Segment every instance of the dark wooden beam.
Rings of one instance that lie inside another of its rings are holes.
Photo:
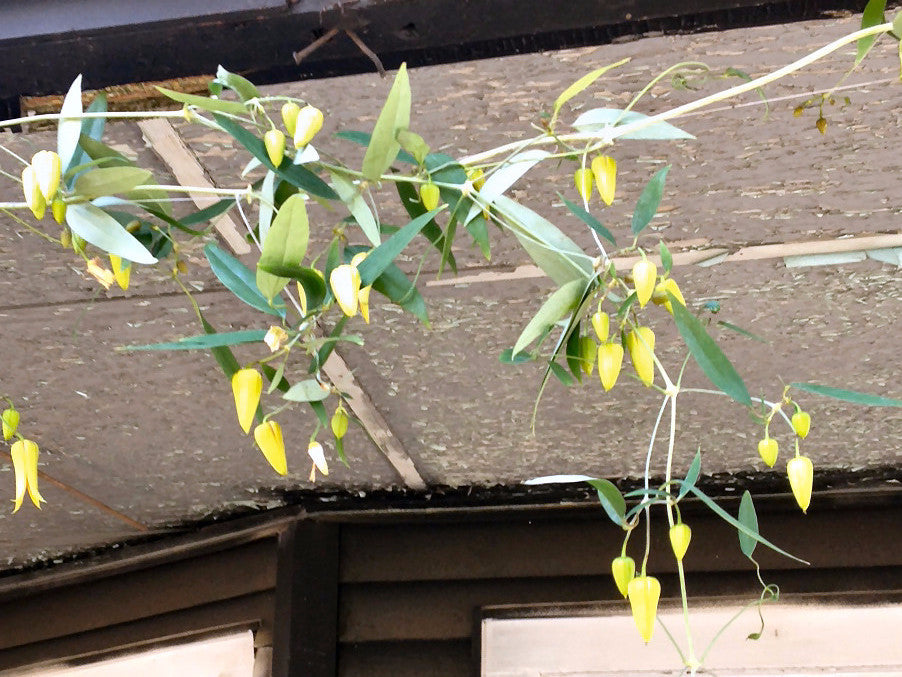
[[[403,61],[415,66],[609,42],[654,31],[675,33],[811,19],[838,9],[861,10],[862,0],[618,0],[571,0],[563,4],[541,0],[359,0],[339,2],[328,0],[225,0],[215,3],[193,0],[157,2],[142,0],[87,0],[74,12],[65,0],[8,0],[0,5],[0,61],[4,72],[0,84],[0,108],[13,109],[18,96],[63,93],[77,74],[84,74],[86,88],[214,73],[218,63],[261,84],[374,70],[374,63],[363,53],[351,34],[381,58],[386,68],[395,68]],[[295,64],[293,55],[330,32],[333,36]]]
[[[335,677],[337,666],[337,630],[339,574],[339,526],[331,523],[305,521],[296,523],[280,536],[277,575],[275,617],[273,631],[273,662],[272,677]]]

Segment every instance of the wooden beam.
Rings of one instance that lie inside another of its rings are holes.
[[[188,147],[167,119],[158,118],[137,122],[146,140],[164,163],[169,167],[180,185],[208,188],[214,187],[196,156]],[[250,253],[251,249],[235,222],[226,213],[213,220],[213,225],[235,254],[241,256]],[[199,208],[205,208],[217,202],[217,198],[204,193],[193,192],[189,194]]]

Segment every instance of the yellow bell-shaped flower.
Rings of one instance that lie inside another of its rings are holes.
[[[61,179],[61,158],[55,151],[43,150],[38,152],[33,156],[31,164],[34,169],[35,175],[41,192],[46,202],[50,203],[57,194]]]
[[[286,102],[281,108],[281,115],[283,123],[290,136],[294,136],[296,128],[297,119],[301,109],[297,103],[291,102]]]
[[[635,263],[632,269],[632,275],[635,289],[640,308],[645,306],[651,298],[656,285],[657,271],[655,264],[647,259],[641,259]]]
[[[5,409],[0,416],[2,419],[2,434],[4,440],[9,440],[17,432],[20,419],[20,414],[15,408],[11,407]]]
[[[808,457],[802,456],[797,456],[787,461],[787,473],[793,495],[801,509],[806,513],[811,501],[813,478],[813,463]]]
[[[112,271],[116,282],[119,287],[124,290],[128,289],[130,282],[130,276],[132,267],[130,261],[124,260],[120,257],[114,254],[109,255]]]
[[[626,341],[628,351],[635,370],[641,382],[646,386],[650,386],[654,378],[654,356],[655,336],[651,328],[642,326],[635,329],[627,334]]]
[[[278,422],[271,420],[267,420],[255,427],[254,436],[255,441],[266,459],[275,471],[281,475],[287,475],[287,462],[284,443],[281,428]]]
[[[615,558],[612,562],[612,575],[619,591],[625,599],[628,594],[628,586],[635,576],[635,561],[630,556],[622,556]]]
[[[301,109],[296,116],[295,128],[293,136],[293,140],[295,148],[300,148],[306,146],[319,131],[322,127],[324,119],[323,113],[318,109],[309,105]]]
[[[315,481],[317,469],[324,476],[328,476],[329,470],[322,445],[314,439],[308,444],[308,454],[311,459],[313,464],[309,478],[311,482]]]
[[[642,639],[648,644],[653,635],[656,613],[661,590],[659,581],[655,578],[650,576],[641,576],[632,579],[628,585],[628,597],[630,602],[633,618]]]
[[[609,391],[615,384],[618,378],[622,365],[624,352],[621,343],[609,342],[599,346],[598,351],[599,376],[605,391]]]
[[[330,275],[330,284],[333,294],[345,316],[352,317],[357,314],[361,281],[360,275],[355,264],[342,264],[333,269]]]
[[[19,440],[13,444],[10,451],[14,469],[16,490],[14,501],[14,513],[19,510],[23,502],[26,490],[34,506],[41,508],[41,503],[46,502],[39,492],[38,487],[38,458],[39,450],[37,444],[30,440]]]
[[[262,375],[255,369],[245,368],[237,371],[232,377],[231,382],[239,424],[245,433],[248,433],[257,411],[262,392]]]
[[[608,205],[611,205],[615,197],[617,164],[615,159],[608,156],[598,156],[591,161],[591,169],[602,200]]]
[[[41,220],[44,216],[46,209],[46,201],[39,187],[36,175],[33,167],[29,165],[22,170],[22,178],[23,192],[26,204],[32,212],[36,219]]]
[[[682,561],[688,549],[691,538],[691,530],[689,526],[681,522],[672,526],[669,531],[669,539],[677,561]]]

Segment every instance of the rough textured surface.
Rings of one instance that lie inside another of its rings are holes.
[[[348,433],[349,471],[333,461],[331,476],[311,486],[304,448],[314,423],[305,410],[280,416],[290,448],[288,478],[277,478],[235,424],[230,391],[210,357],[188,353],[119,353],[114,347],[197,335],[201,328],[163,268],[140,270],[128,292],[99,292],[78,259],[30,235],[22,225],[0,214],[0,392],[14,397],[23,415],[23,429],[42,446],[42,471],[110,507],[106,512],[44,482],[48,508],[2,517],[5,564],[14,567],[139,534],[111,510],[156,530],[244,510],[276,506],[299,495],[361,494],[398,487],[395,473],[359,428]],[[552,379],[540,404],[534,437],[528,427],[542,368],[536,363],[507,367],[497,361],[551,289],[545,279],[425,286],[432,328],[374,298],[373,325],[352,324],[368,342],[340,351],[427,481],[435,487],[511,486],[527,478],[550,473],[580,473],[634,479],[641,474],[660,398],[624,375],[611,395],[604,395],[595,375],[569,391]],[[770,115],[753,93],[739,107],[688,117],[679,124],[699,138],[674,144],[621,142],[612,151],[619,161],[618,201],[597,215],[625,242],[633,202],[654,169],[673,162],[662,206],[646,240],[728,247],[899,232],[899,153],[898,58],[882,43],[846,84],[870,83],[837,93],[835,106],[824,106],[829,125],[826,137],[815,131],[816,107],[795,118],[791,110],[817,90],[833,85],[851,63],[850,47],[791,81],[769,88]],[[898,396],[897,351],[902,280],[896,267],[871,261],[830,267],[791,269],[776,260],[679,268],[675,273],[693,309],[716,300],[722,309],[716,316],[766,338],[766,345],[725,330],[716,332],[754,395],[778,398],[783,382],[811,381]],[[574,103],[563,119],[593,106],[621,106],[658,71],[680,59],[707,61],[715,74],[733,66],[756,76],[854,28],[855,19],[681,37],[655,37],[616,45],[412,70],[413,126],[436,149],[458,156],[522,138],[563,87],[592,68],[629,56],[632,60]],[[820,468],[888,477],[902,456],[902,416],[897,409],[870,410],[803,395],[815,422],[803,448]],[[675,469],[681,473],[701,445],[705,474],[747,473],[776,488],[783,480],[765,475],[754,448],[761,429],[726,398],[686,393],[680,397]],[[390,84],[374,75],[293,84],[267,92],[300,94],[323,108],[328,118],[319,149],[359,161],[363,150],[326,135],[338,129],[370,129]],[[198,244],[183,252],[190,269],[185,278],[208,318],[220,330],[266,327],[268,323],[228,298],[209,271]],[[548,217],[589,250],[595,245],[555,196],[554,189],[573,197],[571,164],[530,175],[512,194]],[[239,186],[246,157],[208,129],[180,125],[179,130],[219,186]],[[487,262],[462,236],[454,251],[462,272],[507,271],[530,261],[512,238],[494,230],[492,260]],[[110,124],[108,139],[154,169],[160,183],[171,180],[132,124]],[[725,86],[714,77],[694,91],[673,91],[664,80],[636,108],[653,113]],[[682,358],[669,315],[651,308],[661,359],[676,370]],[[53,143],[51,132],[2,137],[4,145],[24,156]],[[436,254],[419,240],[401,260],[407,272],[436,270]],[[345,214],[313,208],[314,238],[322,243]],[[388,191],[378,207],[384,221],[399,223],[399,210]],[[775,426],[784,458],[792,450],[788,428]],[[685,383],[708,388],[705,378],[690,365]],[[3,181],[0,200],[18,200],[17,190]],[[661,472],[664,447],[659,441],[652,466]],[[1,157],[0,167],[18,175],[13,158]],[[0,468],[12,489],[9,463]]]

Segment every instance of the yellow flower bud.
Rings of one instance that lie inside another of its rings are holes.
[[[796,456],[788,461],[786,469],[792,492],[800,508],[806,513],[810,504],[812,491],[813,479],[813,463],[808,457],[802,456]]]
[[[41,220],[44,216],[46,209],[46,201],[39,187],[36,175],[33,167],[29,165],[22,170],[22,179],[23,191],[26,204],[32,212],[36,219]]]
[[[591,170],[584,167],[575,170],[574,179],[577,191],[585,204],[590,200],[593,186],[593,178]]]
[[[599,310],[592,315],[591,322],[594,330],[599,341],[604,342],[608,341],[610,323],[608,314]]]
[[[318,109],[309,105],[301,109],[297,114],[295,132],[294,130],[293,139],[295,148],[300,148],[306,146],[319,131],[322,127],[324,119],[323,113]]]
[[[334,436],[338,439],[342,439],[347,432],[349,425],[349,418],[343,406],[339,405],[335,410],[330,422],[330,426]]]
[[[101,265],[99,258],[96,257],[87,261],[87,272],[93,277],[108,291],[115,280],[114,274],[109,270]]]
[[[651,298],[656,285],[657,275],[657,269],[654,263],[646,259],[641,259],[635,263],[632,269],[632,275],[635,289],[640,308],[644,307]]]
[[[669,538],[677,561],[682,561],[688,549],[691,538],[691,530],[689,526],[680,522],[672,526],[669,531]]]
[[[16,432],[20,421],[20,414],[15,408],[10,407],[3,411],[0,417],[2,420],[2,430],[3,440],[10,440]]]
[[[17,512],[22,505],[26,491],[35,507],[41,508],[41,503],[46,502],[39,492],[38,487],[38,458],[39,450],[37,444],[30,440],[20,440],[13,443],[10,452],[14,470],[16,487],[13,512]]]
[[[308,444],[308,454],[313,461],[313,465],[311,469],[310,478],[311,482],[315,481],[315,474],[318,469],[323,476],[328,476],[329,470],[322,445],[314,439]]]
[[[583,372],[588,375],[592,374],[597,357],[597,353],[598,347],[594,339],[588,336],[585,336],[580,338],[580,365]]]
[[[592,160],[591,169],[602,200],[608,205],[611,205],[615,197],[617,164],[615,159],[608,156],[598,156]]]
[[[667,292],[673,295],[681,305],[685,306],[685,300],[677,283],[671,278],[669,278],[656,285],[651,301],[657,305],[663,305],[668,312],[672,314],[672,305],[668,296]]]
[[[51,204],[51,212],[54,219],[57,223],[61,225],[64,223],[67,209],[66,203],[57,195],[53,200]]]
[[[616,586],[623,597],[626,598],[628,594],[628,586],[635,576],[635,563],[632,557],[626,556],[622,556],[615,558],[612,562],[612,573]]]
[[[245,368],[237,371],[232,377],[231,382],[239,424],[245,433],[248,433],[257,411],[262,393],[262,375],[255,369]]]
[[[272,353],[277,352],[285,343],[289,339],[287,332],[281,327],[273,324],[269,329],[264,337],[264,342],[269,348]]]
[[[661,590],[659,581],[655,578],[650,576],[641,576],[632,579],[628,585],[628,597],[630,602],[633,618],[640,635],[645,642],[649,642],[653,635],[656,613]]]
[[[61,158],[55,151],[43,150],[37,153],[33,156],[31,164],[34,170],[38,185],[43,196],[46,202],[50,203],[57,193],[60,184],[61,176]]]
[[[769,437],[759,441],[757,447],[759,455],[768,467],[773,467],[777,459],[778,453],[778,444],[776,440]]]
[[[420,187],[419,192],[422,205],[426,211],[430,211],[438,207],[440,200],[440,191],[437,185],[431,182],[429,182]]]
[[[360,289],[358,293],[358,304],[361,316],[368,325],[369,323],[369,299],[372,286],[367,286]]]
[[[278,422],[268,419],[254,428],[254,440],[271,466],[279,475],[287,475],[287,462],[281,428]]]
[[[300,282],[296,282],[299,303],[301,310],[301,315],[306,317],[308,309],[308,302],[306,292],[303,286]]]
[[[279,130],[275,129],[271,129],[265,133],[263,138],[265,149],[270,160],[275,167],[279,167],[284,157],[285,145],[286,144],[285,135]]]
[[[116,282],[119,287],[124,290],[128,289],[130,282],[130,276],[132,268],[131,262],[123,259],[115,254],[109,254],[113,276]]]
[[[298,115],[301,109],[299,105],[293,102],[286,102],[281,108],[281,115],[284,126],[289,135],[293,137],[295,133]]]
[[[621,343],[609,342],[599,346],[598,351],[599,375],[605,391],[609,391],[615,384],[621,370],[624,352]]]
[[[791,422],[792,426],[796,434],[801,438],[806,438],[810,430],[811,419],[810,415],[806,412],[799,410],[792,415]]]
[[[483,169],[477,168],[467,172],[467,178],[476,190],[480,190],[485,184],[485,178]]]
[[[330,286],[334,296],[344,314],[349,317],[356,315],[358,308],[358,295],[361,283],[360,275],[355,265],[343,264],[333,269],[330,275]]]
[[[626,340],[627,348],[636,373],[642,383],[649,387],[654,380],[654,359],[653,354],[655,342],[655,335],[649,327],[638,327],[627,335]]]

